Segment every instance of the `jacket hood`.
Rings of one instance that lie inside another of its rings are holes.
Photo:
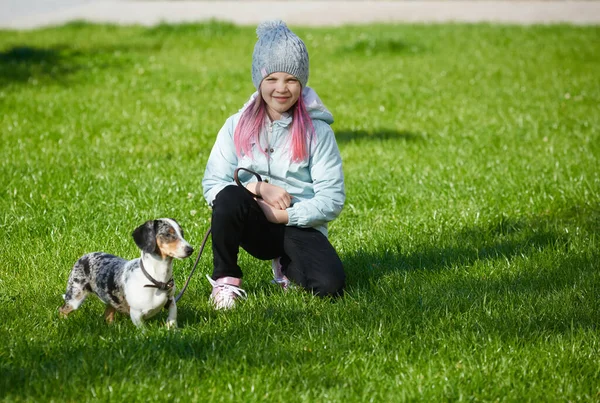
[[[302,91],[302,96],[309,116],[314,120],[321,120],[331,125],[334,121],[332,113],[327,109],[315,91],[309,87],[305,87]],[[258,95],[258,92],[254,92],[240,110],[241,113],[250,105],[252,104]]]

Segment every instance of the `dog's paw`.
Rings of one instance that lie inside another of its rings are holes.
[[[73,308],[69,305],[65,304],[58,309],[59,315],[61,318],[66,319],[69,314],[69,313],[73,311]]]
[[[172,320],[170,320],[166,322],[166,328],[169,329],[176,329],[177,327],[177,322]]]

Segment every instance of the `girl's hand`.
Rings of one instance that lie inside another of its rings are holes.
[[[266,217],[268,221],[277,224],[287,224],[289,220],[288,213],[284,208],[283,210],[275,208],[261,199],[256,199],[256,200]]]
[[[256,195],[261,197],[263,201],[264,201],[275,209],[284,210],[290,206],[292,198],[290,194],[282,188],[265,182],[255,182],[248,184],[247,188]]]

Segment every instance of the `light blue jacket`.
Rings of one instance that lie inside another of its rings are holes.
[[[325,107],[314,90],[307,86],[302,93],[308,113],[312,119],[316,136],[310,143],[309,159],[300,163],[292,162],[288,152],[289,143],[287,140],[292,117],[285,113],[280,120],[268,124],[260,138],[262,150],[268,149],[268,157],[253,145],[253,156],[243,155],[240,159],[236,154],[233,138],[235,128],[244,109],[252,103],[257,94],[256,92],[238,113],[228,118],[218,135],[209,157],[202,183],[204,196],[210,207],[219,192],[226,186],[234,184],[233,175],[235,168],[242,167],[252,170],[260,174],[263,179],[286,190],[292,197],[292,205],[288,208],[289,226],[312,227],[327,235],[327,223],[335,218],[341,213],[345,200],[344,178],[340,153],[330,124],[333,123],[333,116]],[[238,177],[244,183],[256,180],[253,176],[241,170]],[[268,141],[267,130],[272,132]]]

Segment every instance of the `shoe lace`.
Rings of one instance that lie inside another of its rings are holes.
[[[270,283],[276,284],[280,286],[285,290],[289,287],[290,283],[289,279],[283,274],[282,270],[282,266],[280,262],[280,258],[272,259],[272,268],[274,279]]]
[[[218,283],[214,280],[208,275],[205,276],[214,289],[220,289],[214,295],[215,301],[219,304],[225,302],[229,302],[239,297],[246,299],[247,295],[246,291],[234,285],[221,283]]]
[[[270,281],[273,284],[279,285],[282,289],[287,290],[290,286],[290,280],[285,276],[281,277],[283,278],[276,278]]]

